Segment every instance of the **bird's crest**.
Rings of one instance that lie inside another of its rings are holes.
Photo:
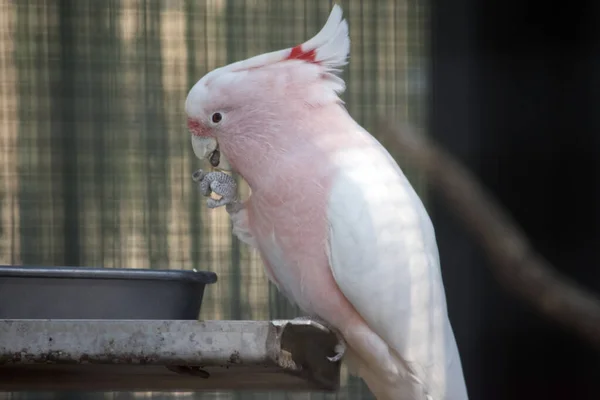
[[[206,84],[210,79],[210,75],[215,75],[226,72],[237,72],[264,67],[277,63],[292,60],[300,60],[322,66],[326,74],[339,84],[340,79],[332,75],[340,72],[342,67],[346,64],[350,48],[350,41],[348,33],[348,24],[342,17],[342,10],[340,6],[335,4],[324,26],[314,37],[303,43],[294,47],[258,55],[251,58],[236,62],[217,69],[206,75]]]
[[[309,40],[302,44],[289,49],[281,50],[283,60],[297,59],[322,65],[331,70],[337,70],[346,64],[350,48],[350,42],[348,34],[348,26],[346,21],[342,19],[342,10],[340,6],[335,4],[326,23],[319,33]]]

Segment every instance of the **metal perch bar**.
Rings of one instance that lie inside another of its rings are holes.
[[[332,363],[325,357],[333,355],[337,337],[311,320],[243,321],[56,320],[0,320],[0,391],[41,390],[229,390],[302,390],[333,391],[339,388],[340,363]]]

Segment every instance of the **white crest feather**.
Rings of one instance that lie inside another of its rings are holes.
[[[287,62],[312,66],[306,69],[307,74],[299,74],[300,80],[304,76],[319,79],[322,85],[315,85],[305,99],[308,104],[325,104],[331,102],[344,103],[338,96],[345,91],[346,87],[344,80],[339,76],[343,66],[347,64],[350,47],[349,29],[347,21],[343,19],[342,8],[335,4],[325,24],[317,34],[307,41],[294,47],[262,54],[215,69],[204,76],[190,91],[186,105],[188,113],[194,114],[192,104],[199,104],[198,98],[203,98],[204,94],[202,88],[209,87],[214,78],[227,76],[231,72],[242,72],[283,64]]]
[[[314,63],[324,66],[327,73],[339,73],[342,66],[346,65],[350,49],[350,41],[348,33],[348,25],[346,20],[342,19],[342,10],[340,6],[335,4],[324,26],[315,36],[299,46],[294,47],[262,54],[221,67],[212,71],[205,76],[205,82],[209,81],[211,77],[224,72],[234,72],[263,67],[276,63],[288,60],[294,49],[301,49],[303,54],[315,51]],[[340,85],[341,80],[334,79],[327,77],[334,81],[336,85]],[[344,87],[343,80],[340,86]]]
[[[348,25],[346,20],[342,19],[342,10],[340,6],[336,4],[333,8],[327,21],[319,33],[309,40],[302,44],[301,49],[306,52],[315,50],[316,54],[315,60],[333,71],[338,72],[340,67],[344,66],[347,62],[347,58],[350,50],[350,41],[348,33]]]

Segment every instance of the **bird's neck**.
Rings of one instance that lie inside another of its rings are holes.
[[[360,128],[343,107],[333,104],[330,106],[312,110],[295,123],[287,123],[290,119],[280,121],[260,132],[240,132],[235,141],[224,147],[225,153],[233,167],[248,183],[254,192],[272,191],[275,185],[293,185],[295,181],[309,177],[316,179],[329,173],[331,156],[338,150],[353,141],[353,132]]]

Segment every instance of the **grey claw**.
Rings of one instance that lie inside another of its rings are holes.
[[[209,198],[207,201],[207,206],[210,208],[216,208],[224,205],[228,205],[229,204],[231,200],[227,198],[223,197],[222,198],[217,200],[218,199]]]
[[[293,319],[299,321],[311,321],[311,325],[314,326],[323,331],[335,333],[338,340],[338,345],[337,343],[334,349],[336,354],[331,357],[327,356],[327,359],[331,362],[337,362],[341,360],[346,352],[347,346],[345,341],[339,332],[331,327],[324,321],[318,317],[314,317],[301,316]]]
[[[226,204],[226,211],[230,214],[234,214],[238,212],[244,208],[244,204],[241,202],[237,200],[236,200]]]
[[[206,197],[210,196],[210,195],[212,191],[211,185],[212,183],[209,179],[205,179],[208,175],[207,173],[199,183],[199,188],[202,195]]]
[[[327,357],[328,360],[332,362],[336,362],[340,361],[343,357],[346,351],[347,346],[345,341],[340,335],[336,335],[338,336],[339,343],[334,348],[336,355],[331,357]]]
[[[203,179],[206,175],[203,171],[202,169],[197,169],[192,175],[192,180],[195,182],[199,182],[203,180]]]
[[[210,208],[215,208],[228,205],[237,202],[236,196],[237,194],[237,184],[234,178],[229,175],[222,172],[211,172],[205,173],[200,169],[193,173],[192,179],[199,184],[199,189],[203,196],[209,197],[213,192],[222,197],[218,199],[209,198],[206,205]]]

